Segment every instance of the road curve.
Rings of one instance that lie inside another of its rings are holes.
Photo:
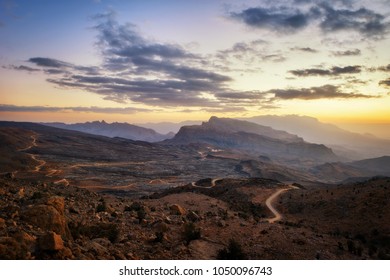
[[[209,189],[207,188],[212,188],[216,186],[216,182],[222,180],[222,178],[214,178],[216,179],[212,179],[211,184],[211,185],[207,187],[203,186],[196,185],[196,182],[192,182],[191,184],[193,187],[204,188]]]
[[[289,185],[288,188],[286,188],[280,189],[271,195],[266,201],[266,205],[274,215],[274,217],[273,218],[269,218],[268,221],[269,223],[273,223],[282,219],[282,215],[276,210],[272,204],[276,198],[284,192],[285,192],[292,189],[299,189],[298,187],[291,185]]]

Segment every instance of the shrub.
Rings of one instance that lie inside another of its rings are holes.
[[[218,254],[217,259],[222,260],[243,260],[248,258],[246,256],[242,249],[241,244],[236,241],[237,240],[231,239],[229,241],[229,245],[225,248],[219,251]]]
[[[103,200],[101,200],[101,203],[99,203],[96,209],[96,212],[105,212],[107,209],[106,202]]]
[[[197,228],[194,223],[186,223],[184,226],[184,230],[183,235],[185,242],[186,240],[187,246],[190,242],[190,241],[198,239],[201,237],[201,232],[200,228]]]

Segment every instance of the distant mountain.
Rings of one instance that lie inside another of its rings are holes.
[[[327,163],[313,167],[310,171],[310,173],[316,176],[318,180],[328,180],[333,179],[330,181],[336,182],[343,181],[352,178],[364,178],[376,176],[390,176],[390,156],[383,156],[383,157],[367,159],[363,160],[344,163],[341,162]]]
[[[323,162],[336,161],[337,157],[330,149],[323,145],[313,144],[305,142],[300,138],[295,135],[245,121],[223,118],[211,117],[209,121],[201,124],[202,125],[186,126],[182,127],[173,139],[165,141],[165,143],[174,144],[205,143],[223,149],[238,149],[251,154],[256,154],[269,157],[273,159],[284,159],[300,161]]]
[[[161,134],[167,134],[172,133],[174,134],[178,132],[182,126],[199,125],[203,122],[201,121],[185,121],[177,123],[169,122],[149,123],[136,124],[139,126],[152,129]]]
[[[334,125],[321,122],[314,118],[305,116],[290,115],[284,116],[265,115],[263,116],[258,116],[246,119],[245,120],[262,125],[267,125],[277,129],[283,130],[293,134],[298,135],[308,142],[324,144],[332,148],[332,149],[336,154],[345,158],[345,161],[353,160],[357,160],[374,157],[379,157],[385,155],[390,155],[390,140],[388,140],[377,138],[371,135],[355,133],[342,129]]]
[[[158,142],[163,140],[168,139],[174,136],[173,134],[164,135],[158,133],[154,130],[126,123],[119,123],[115,122],[110,124],[103,121],[99,122],[99,121],[72,124],[58,123],[44,123],[44,125],[50,126],[58,128],[72,130],[98,135],[110,137],[119,137],[134,140],[144,141],[151,142]]]
[[[383,156],[383,157],[368,159],[357,161],[351,163],[352,166],[366,170],[375,173],[375,175],[377,175],[390,176],[390,156]]]

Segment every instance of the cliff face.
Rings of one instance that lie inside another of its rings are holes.
[[[226,119],[220,119],[213,117],[210,121],[199,126],[190,126],[182,127],[173,139],[168,142],[175,144],[206,143],[220,148],[239,149],[248,152],[268,156],[272,158],[280,158],[304,160],[312,160],[318,162],[336,161],[337,158],[330,148],[323,145],[313,144],[305,142],[300,138],[294,135],[281,131],[273,130],[272,128],[259,126],[248,122]]]

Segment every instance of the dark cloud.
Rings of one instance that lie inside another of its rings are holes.
[[[106,107],[94,107],[96,106],[88,107],[60,107],[38,106],[20,106],[12,105],[0,104],[0,112],[79,112],[94,113],[117,114],[131,114],[139,112],[147,112],[152,110],[131,107],[120,108]]]
[[[256,100],[265,99],[265,93],[260,91],[252,91],[236,92],[232,91],[228,92],[229,91],[226,92],[216,93],[215,96],[223,100],[233,100],[237,101],[242,100],[247,100],[251,101],[252,100]]]
[[[380,81],[379,84],[379,85],[387,87],[390,87],[390,78],[388,78],[388,79]]]
[[[380,71],[387,72],[390,72],[390,64],[386,65],[388,66],[384,66],[378,67],[379,72]]]
[[[30,58],[29,62],[42,67],[46,74],[58,74],[52,78],[46,80],[60,87],[72,89],[76,88],[99,94],[105,99],[121,103],[125,103],[130,100],[134,102],[162,106],[196,106],[215,107],[219,104],[212,99],[203,96],[212,95],[216,92],[224,91],[226,83],[232,81],[231,77],[210,70],[203,58],[187,51],[179,45],[170,43],[166,44],[144,38],[133,24],[119,24],[115,19],[115,13],[110,13],[98,15],[93,18],[98,21],[94,28],[98,33],[98,39],[97,46],[102,54],[103,64],[99,67],[91,67],[76,65],[55,59],[42,57]],[[255,45],[263,42],[259,40],[251,44]]]
[[[298,51],[310,53],[318,53],[318,50],[310,48],[311,47],[294,47],[296,48],[291,48],[291,50],[296,51]]]
[[[18,66],[14,65],[10,65],[7,67],[2,66],[4,67],[2,68],[15,70],[20,71],[35,72],[39,72],[42,70],[34,68],[33,68],[26,66],[22,65]]]
[[[311,76],[337,76],[347,74],[356,74],[361,72],[361,66],[347,66],[345,67],[333,67],[330,69],[320,69],[316,68],[299,70],[296,70],[288,71],[292,74],[296,76],[304,77]]]
[[[335,56],[341,57],[344,56],[357,56],[361,55],[361,50],[357,49],[352,50],[340,51],[335,51],[331,53]]]
[[[341,91],[339,87],[332,85],[326,85],[319,87],[306,88],[298,89],[278,89],[270,90],[269,93],[272,93],[276,96],[273,98],[278,99],[286,100],[295,99],[310,100],[319,99],[331,99],[338,98],[342,99],[359,98],[372,98],[375,96],[366,95],[362,94],[346,93]]]
[[[65,70],[59,69],[44,69],[44,71],[43,69],[44,73],[51,75],[62,74],[70,74],[70,72]]]
[[[357,10],[346,9],[342,9],[336,10],[325,2],[321,4],[321,9],[323,9],[323,14],[324,18],[319,26],[326,32],[331,32],[345,30],[352,30],[357,31],[365,35],[370,37],[372,36],[383,35],[389,27],[389,24],[385,22],[385,18],[384,16],[373,11],[365,8],[361,8]]]
[[[259,7],[254,8],[249,8],[237,13],[238,12],[234,12],[230,14],[232,18],[243,22],[247,25],[256,28],[265,28],[283,32],[297,31],[307,26],[309,22],[308,15],[304,14],[298,10],[294,10],[285,8],[274,9]]]
[[[36,64],[37,66],[55,68],[66,68],[71,66],[71,64],[55,59],[49,58],[39,57],[29,58],[28,62]]]
[[[288,6],[279,7],[269,6],[270,3],[275,4],[271,2],[259,7],[253,7],[237,12],[230,12],[229,17],[242,22],[248,26],[255,28],[260,28],[280,32],[296,32],[310,25],[318,25],[322,31],[330,33],[338,31],[355,31],[367,37],[375,37],[379,38],[386,34],[389,29],[390,25],[385,16],[367,8],[354,9],[351,1],[344,0],[332,1],[331,5],[325,1],[317,1],[295,0],[295,4],[305,4],[306,8],[299,5],[294,7],[291,3],[283,3]]]

